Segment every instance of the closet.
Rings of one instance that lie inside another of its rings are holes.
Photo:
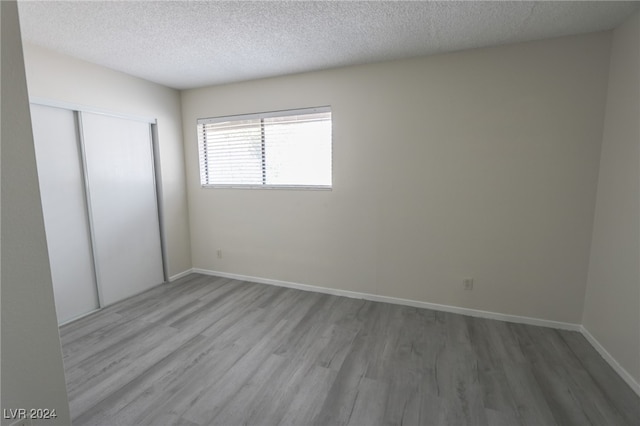
[[[31,112],[38,173],[58,322],[63,323],[143,291],[165,281],[153,154],[152,129],[153,120],[127,117],[108,113],[86,111],[31,101]]]

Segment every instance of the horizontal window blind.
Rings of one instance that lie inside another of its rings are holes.
[[[313,187],[330,188],[332,184],[332,132],[330,107],[312,108],[202,119],[198,120],[197,127],[199,147],[201,185],[206,186],[255,187]]]

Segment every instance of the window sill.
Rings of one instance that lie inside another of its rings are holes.
[[[315,186],[293,185],[247,185],[225,184],[227,185],[219,184],[213,185],[201,185],[201,189],[246,189],[273,190],[300,190],[323,191],[331,191],[333,186]]]

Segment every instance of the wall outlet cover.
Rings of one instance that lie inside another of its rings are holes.
[[[469,291],[473,290],[473,278],[466,278],[464,279],[463,280],[463,289],[467,291]]]

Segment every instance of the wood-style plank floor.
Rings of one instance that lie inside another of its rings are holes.
[[[470,317],[460,315],[193,274],[178,281],[157,287],[60,328],[73,425],[303,425],[640,425],[640,400],[579,333]]]

